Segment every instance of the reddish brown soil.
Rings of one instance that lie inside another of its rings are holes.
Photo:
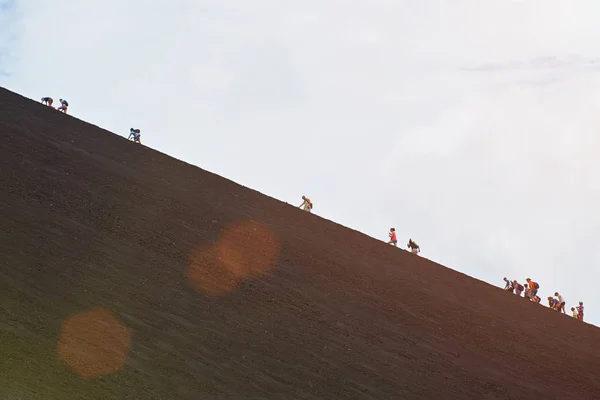
[[[489,285],[266,196],[24,98],[0,88],[0,306],[0,399],[447,399],[600,399],[600,329],[522,300]]]

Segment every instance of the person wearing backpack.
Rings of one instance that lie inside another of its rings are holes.
[[[67,114],[67,109],[69,105],[67,101],[63,99],[59,99],[61,106],[57,109],[60,111],[65,112],[63,113]]]
[[[407,247],[411,249],[411,253],[416,254],[417,254],[420,252],[420,248],[418,244],[411,239],[413,238],[409,238],[409,243],[408,241]]]
[[[141,130],[139,129],[130,128],[130,133],[128,137],[128,140],[131,140],[132,136],[134,142],[141,144],[141,139],[140,141],[141,134]]]
[[[305,196],[302,196],[303,202],[299,207],[300,208],[305,211],[310,212],[311,212],[312,208],[313,208],[313,204],[310,199]]]
[[[530,291],[530,298],[532,298],[536,297],[538,289],[539,289],[539,285],[538,283],[533,281],[529,278],[527,278],[526,281],[529,287]]]
[[[524,289],[523,285],[519,284],[515,279],[513,282],[514,292],[516,295],[520,297]]]

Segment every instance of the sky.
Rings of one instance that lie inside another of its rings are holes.
[[[130,127],[141,128],[143,144],[289,203],[300,205],[302,194],[314,201],[314,213],[385,241],[390,227],[395,227],[402,245],[411,237],[421,246],[422,256],[500,287],[504,276],[523,282],[527,276],[539,282],[542,299],[558,290],[566,299],[568,308],[584,300],[587,321],[600,325],[600,294],[595,290],[600,254],[596,246],[600,224],[600,37],[598,0],[355,0],[302,0],[172,0],[165,2],[134,0],[75,1],[0,0],[0,85],[37,101],[43,96],[68,99],[70,114],[126,137]]]

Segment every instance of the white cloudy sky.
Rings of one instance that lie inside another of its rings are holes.
[[[158,2],[143,0],[114,0],[94,1],[0,0],[0,85],[35,99],[45,95],[68,98],[71,114],[126,136],[131,125],[142,129],[144,144],[288,202],[299,204],[302,193],[313,199],[317,214],[385,240],[390,226],[396,227],[403,245],[410,235],[422,246],[424,256],[499,286],[504,275],[521,280],[529,275],[541,283],[543,297],[559,289],[571,307],[578,299],[587,302],[586,319],[600,324],[600,296],[595,289],[600,258],[596,242],[600,225],[600,29],[598,0],[368,0],[250,0],[173,0]]]

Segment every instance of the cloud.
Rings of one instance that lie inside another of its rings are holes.
[[[60,5],[40,0],[19,1],[11,13],[11,38],[0,66],[12,75],[0,77],[0,84],[36,99],[43,95],[67,98],[75,115],[126,136],[130,126],[141,127],[146,144],[293,204],[304,193],[314,201],[316,213],[385,240],[389,226],[395,226],[401,238],[415,237],[426,257],[499,285],[503,276],[522,280],[528,275],[540,282],[543,292],[561,290],[569,301],[599,301],[591,283],[598,279],[595,237],[600,221],[596,206],[600,200],[599,149],[597,107],[600,95],[597,2],[474,0],[371,1],[311,0],[300,2],[226,0],[150,2],[140,0],[91,2],[67,0]],[[600,322],[600,312],[589,309],[588,316]]]

